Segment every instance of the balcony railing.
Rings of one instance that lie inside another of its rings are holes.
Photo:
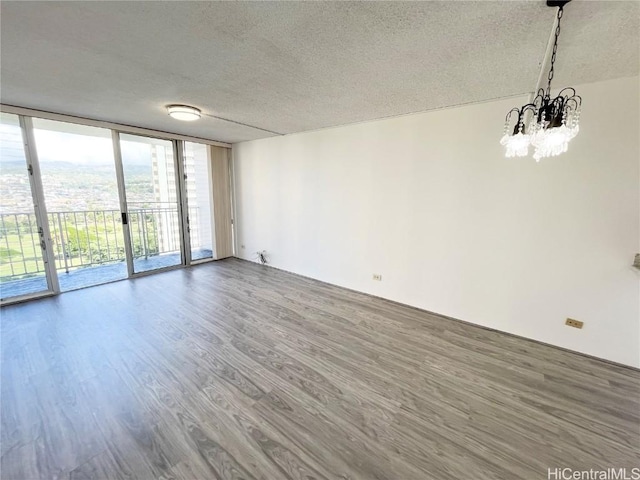
[[[72,269],[122,262],[126,260],[121,211],[116,209],[104,210],[93,210],[49,212],[47,216],[52,240],[53,256],[57,270],[68,272]],[[0,281],[4,282],[23,279],[45,272],[40,246],[40,238],[34,213],[7,213],[0,215]],[[135,259],[180,252],[180,221],[177,208],[160,202],[153,204],[130,204],[128,219],[133,255]],[[198,221],[198,207],[189,208],[192,247],[199,246]]]

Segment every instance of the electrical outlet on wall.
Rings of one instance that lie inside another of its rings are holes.
[[[373,274],[373,280],[376,281],[382,281],[382,275],[378,274]]]
[[[577,320],[569,318],[567,318],[565,324],[565,325],[576,328],[581,329],[583,328],[584,322]]]

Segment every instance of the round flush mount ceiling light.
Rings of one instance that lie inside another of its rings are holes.
[[[201,116],[201,111],[197,108],[185,105],[169,105],[165,108],[167,108],[168,114],[173,118],[183,121],[193,121],[198,120]]]

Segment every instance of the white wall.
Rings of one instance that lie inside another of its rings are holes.
[[[536,163],[532,158],[506,159],[499,144],[505,112],[526,99],[507,100],[242,143],[234,145],[237,241],[238,256],[255,261],[257,250],[267,250],[272,266],[460,319],[630,365],[640,366],[640,275],[630,267],[635,253],[640,252],[639,81],[638,77],[578,86],[584,102],[580,133],[571,143],[567,154]],[[583,331],[564,326],[566,316],[586,322]],[[371,280],[373,272],[383,275],[382,283]]]

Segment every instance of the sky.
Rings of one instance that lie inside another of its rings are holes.
[[[112,138],[108,138],[66,133],[48,130],[34,129],[34,133],[39,160],[43,163],[50,162],[65,162],[88,165],[114,165]],[[151,149],[149,144],[131,141],[122,141],[121,149],[124,161],[128,164],[144,165],[151,163]]]
[[[114,165],[112,140],[110,130],[105,130],[109,136],[102,135],[97,136],[74,133],[68,133],[50,129],[34,128],[34,133],[38,158],[41,163],[54,162],[66,162],[85,165]],[[5,123],[3,114],[3,121],[0,125],[0,157],[2,161],[25,161],[22,145],[22,136],[18,125],[11,123]],[[149,140],[141,137],[139,141],[131,135],[126,135],[126,140],[121,140],[121,147],[124,161],[130,165],[149,165],[151,160],[151,150]],[[159,139],[160,143],[167,142]],[[91,129],[95,127],[85,127]]]

